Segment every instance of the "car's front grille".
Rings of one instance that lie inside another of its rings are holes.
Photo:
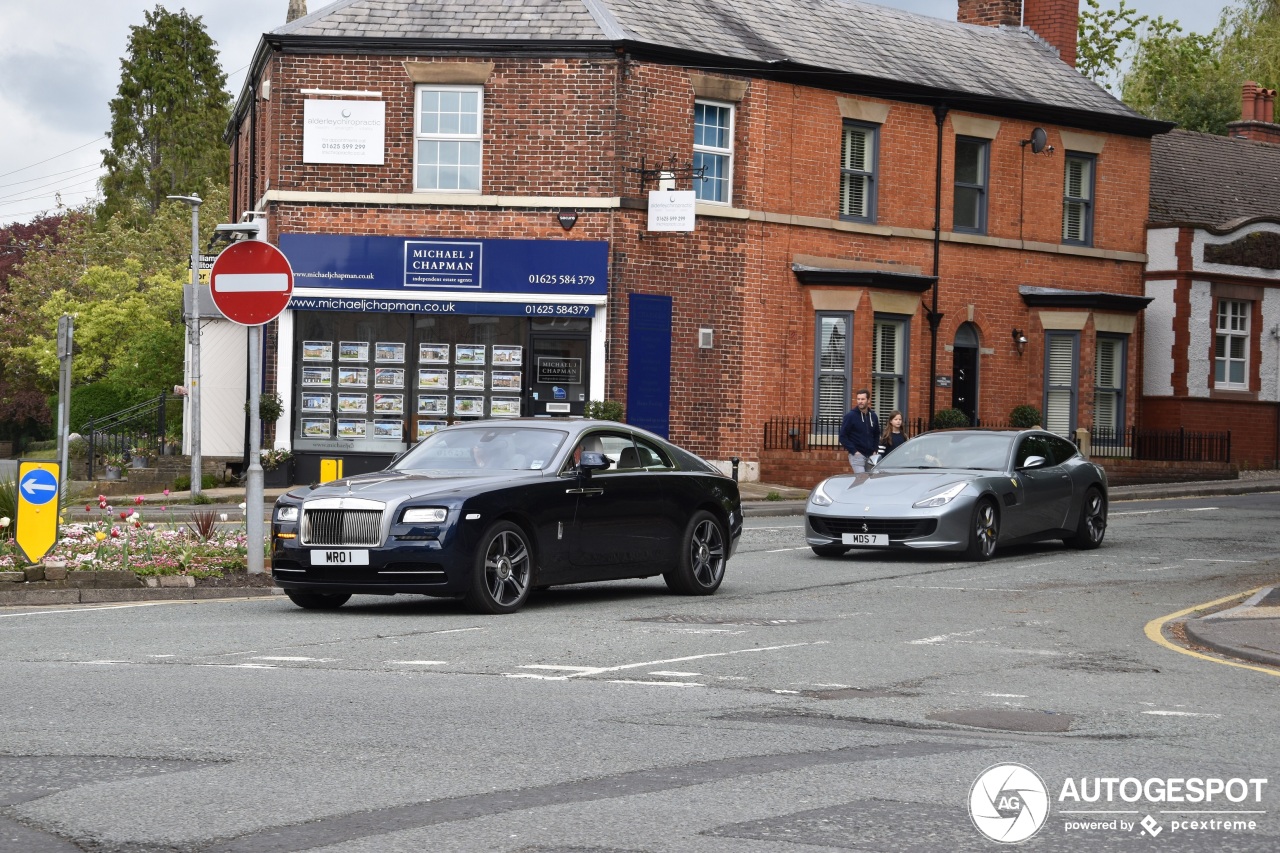
[[[312,546],[369,547],[380,545],[382,510],[320,509],[304,509],[301,528],[301,541],[303,545]]]
[[[810,515],[810,522],[816,533],[836,539],[845,533],[887,534],[891,540],[907,539],[930,535],[936,530],[936,519],[879,519],[873,518],[861,519],[834,518]]]

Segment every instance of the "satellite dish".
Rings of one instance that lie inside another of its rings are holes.
[[[1038,154],[1045,150],[1047,141],[1047,132],[1041,127],[1035,127],[1031,133],[1030,144],[1034,154]]]

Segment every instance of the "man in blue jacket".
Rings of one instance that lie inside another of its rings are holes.
[[[855,394],[856,405],[843,418],[839,439],[843,447],[848,451],[851,468],[856,473],[866,473],[868,459],[877,452],[881,433],[877,415],[869,406],[870,396],[868,389],[860,389]]]

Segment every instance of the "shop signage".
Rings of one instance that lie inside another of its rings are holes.
[[[303,162],[310,163],[358,164],[383,165],[385,153],[385,103],[381,101],[331,100],[306,99],[303,104]]]
[[[648,221],[648,231],[659,231],[688,232],[694,230],[696,222],[695,212],[696,200],[694,191],[656,190],[649,192]]]
[[[558,358],[538,357],[536,361],[536,382],[542,384],[562,383],[572,385],[582,383],[582,358]],[[564,396],[556,395],[557,400]],[[563,389],[555,389],[563,393]]]
[[[300,296],[295,292],[289,303],[291,310],[384,313],[451,314],[498,316],[524,316],[549,318],[594,317],[597,306],[577,303],[482,302],[391,297],[337,296],[332,295]]]
[[[305,293],[314,290],[374,291],[404,294],[427,291],[479,294],[526,294],[536,296],[603,296],[607,294],[608,242],[573,240],[463,239],[316,234],[281,234],[279,244],[292,266],[296,287]]]

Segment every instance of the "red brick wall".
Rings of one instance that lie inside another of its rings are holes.
[[[1052,45],[1058,48],[1062,61],[1074,67],[1076,62],[1079,0],[1026,0],[1024,6],[1023,23]]]
[[[649,233],[640,204],[605,210],[582,209],[572,233],[559,228],[555,208],[538,209],[279,203],[270,206],[270,234],[293,232],[608,240],[612,246],[605,396],[623,401],[626,391],[627,297],[633,292],[673,297],[671,438],[710,458],[759,460],[763,425],[772,415],[808,416],[812,408],[814,317],[810,291],[852,289],[800,286],[790,268],[797,253],[932,271],[936,124],[929,107],[893,101],[880,137],[878,224],[910,233],[864,233],[817,226],[837,222],[841,120],[835,92],[752,79],[737,110],[733,193],[735,209],[752,211],[749,219],[702,216],[694,233]],[[633,168],[690,159],[694,92],[686,69],[622,60],[498,58],[485,90],[484,194],[644,198]],[[1029,138],[1033,123],[1001,117],[990,160],[989,233],[999,245],[943,241],[939,293],[938,373],[952,372],[947,346],[970,315],[980,334],[980,416],[1001,422],[1018,403],[1041,405],[1043,332],[1017,293],[1022,284],[1142,295],[1139,263],[1020,249],[1022,243],[1060,243],[1063,169],[1061,156],[1035,155],[1019,141]],[[412,190],[412,85],[401,60],[431,61],[432,56],[286,56],[273,59],[271,99],[260,103],[257,195],[270,189],[406,193]],[[387,103],[387,148],[384,166],[338,166],[301,163],[303,88],[378,90]],[[1098,249],[1144,252],[1149,141],[1109,135],[1097,167],[1095,235]],[[929,327],[921,307],[910,320],[908,418],[927,416],[930,382]],[[854,388],[870,384],[871,298],[864,291],[854,323]],[[950,231],[954,134],[950,120],[944,125],[942,223]],[[1092,400],[1092,326],[1082,335],[1080,400]],[[247,123],[240,129],[241,199],[249,199]],[[715,348],[702,351],[695,340],[701,325],[715,329]],[[1009,339],[1012,327],[1024,329],[1031,341],[1020,357]],[[937,409],[951,405],[948,389],[939,389]],[[1131,371],[1138,365],[1136,335],[1130,353]],[[1051,125],[1050,143],[1064,150]]]
[[[1192,432],[1231,432],[1231,462],[1246,468],[1280,468],[1280,407],[1276,403],[1210,398],[1145,397],[1143,401],[1142,424],[1143,428],[1175,430],[1181,427]]]

